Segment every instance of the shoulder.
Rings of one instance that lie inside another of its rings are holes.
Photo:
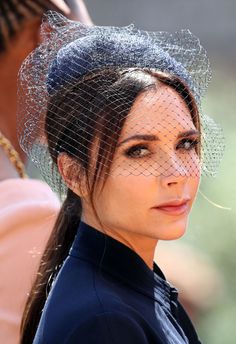
[[[70,344],[76,343],[97,344],[119,343],[142,344],[149,343],[148,338],[152,331],[150,325],[140,314],[127,304],[123,302],[115,290],[104,287],[104,292],[102,296],[94,285],[93,270],[91,265],[81,261],[77,265],[75,260],[68,259],[58,276],[49,295],[38,332],[38,338],[43,338],[34,343],[59,343],[60,338],[63,338],[62,342]],[[69,282],[72,276],[73,278],[73,283]],[[54,331],[55,327],[58,331]]]
[[[9,228],[11,232],[16,228],[18,232],[27,228],[34,229],[37,227],[43,228],[45,225],[51,228],[52,224],[55,222],[60,206],[59,200],[46,183],[38,180],[25,179],[10,179],[0,182],[0,191],[1,195],[0,202],[0,208],[1,230],[8,231]]]
[[[1,195],[4,195],[5,199],[1,198],[1,203],[3,202],[7,204],[7,201],[14,202],[19,202],[30,201],[33,203],[37,202],[39,203],[52,202],[57,208],[59,205],[59,200],[46,183],[42,181],[34,179],[26,179],[17,178],[13,179],[8,179],[0,182],[0,189]]]
[[[80,325],[75,328],[68,335],[66,342],[71,344],[81,342],[79,343],[94,344],[123,343],[148,344],[148,334],[137,319],[133,318],[130,314],[126,312],[121,310],[117,311],[113,310],[108,312],[99,313],[92,316],[83,321]]]

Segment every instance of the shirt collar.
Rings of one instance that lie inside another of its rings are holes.
[[[109,236],[82,222],[79,225],[78,231],[70,251],[70,255],[86,260],[95,265],[127,284],[134,289],[149,297],[156,300],[164,305],[165,307],[170,308],[170,301],[177,298],[177,291],[165,280],[165,276],[155,262],[153,262],[153,270],[150,269],[144,261],[137,253],[127,246],[119,241]]]

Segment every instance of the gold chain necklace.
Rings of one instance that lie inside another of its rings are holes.
[[[25,167],[18,153],[14,148],[8,139],[3,135],[1,131],[0,132],[0,145],[3,149],[10,161],[15,168],[21,178],[27,178],[27,173],[26,175]]]

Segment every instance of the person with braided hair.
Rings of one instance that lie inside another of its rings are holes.
[[[23,60],[40,41],[39,34],[40,26],[44,13],[48,10],[54,10],[65,15],[69,18],[91,25],[93,25],[83,0],[0,0],[0,7],[0,273],[1,277],[0,286],[0,343],[9,344],[19,343],[20,327],[21,319],[28,292],[35,277],[40,257],[53,226],[60,206],[58,199],[45,182],[28,178],[25,170],[26,156],[20,147],[17,139],[16,120],[17,74]]]

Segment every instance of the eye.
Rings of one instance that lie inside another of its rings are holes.
[[[150,154],[151,154],[149,149],[148,149],[147,145],[139,144],[134,146],[133,146],[128,149],[125,151],[125,155],[130,158],[141,158]]]
[[[183,139],[182,139],[176,147],[177,151],[179,149],[183,150],[182,149],[186,151],[189,151],[196,148],[199,143],[199,140],[197,139],[185,138]]]

